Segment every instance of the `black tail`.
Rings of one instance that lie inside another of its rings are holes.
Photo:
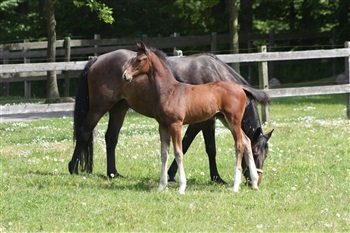
[[[88,82],[87,78],[88,72],[91,66],[97,59],[94,59],[89,61],[86,65],[84,69],[81,73],[79,80],[79,85],[78,90],[75,101],[74,116],[74,140],[76,140],[78,145],[77,146],[81,147],[79,162],[80,160],[80,166],[82,171],[92,172],[93,162],[93,136],[92,132],[87,141],[83,135],[83,126],[87,115],[89,111],[89,101]]]
[[[264,105],[269,105],[271,103],[271,99],[269,95],[264,91],[262,90],[256,89],[248,85],[245,85],[241,84],[241,86],[245,92],[246,92],[247,96],[251,96],[260,103]]]

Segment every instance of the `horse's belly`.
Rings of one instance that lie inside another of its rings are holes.
[[[216,115],[214,114],[206,114],[204,115],[205,114],[198,116],[186,117],[183,123],[184,125],[189,124],[193,124],[205,121],[213,117],[214,116]]]
[[[205,105],[192,105],[192,107],[187,109],[186,115],[184,119],[184,124],[191,124],[205,121],[209,119],[215,115],[218,111],[216,105],[217,104],[212,104],[208,103]]]

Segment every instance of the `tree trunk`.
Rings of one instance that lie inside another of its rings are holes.
[[[237,0],[231,0],[229,1],[230,13],[229,25],[230,29],[230,48],[231,52],[235,54],[239,53],[239,48],[238,23],[238,7],[239,1]],[[240,71],[240,67],[239,63],[233,63],[232,66],[239,74]]]
[[[56,52],[56,23],[54,9],[53,0],[44,0],[44,9],[46,17],[47,27],[47,39],[48,43],[47,50],[47,54],[48,62],[55,62]],[[47,74],[47,98],[46,102],[58,102],[60,97],[58,89],[56,71],[48,71]]]

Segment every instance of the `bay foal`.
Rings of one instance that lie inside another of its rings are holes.
[[[127,82],[131,82],[134,77],[143,74],[147,75],[154,94],[154,115],[159,124],[159,130],[161,142],[161,158],[162,164],[160,184],[158,190],[161,191],[166,188],[167,182],[167,167],[170,142],[170,138],[172,139],[175,156],[179,169],[179,192],[184,195],[186,187],[186,178],[183,164],[182,139],[182,128],[184,124],[191,124],[204,121],[212,117],[217,114],[222,114],[223,123],[228,127],[232,134],[235,142],[236,162],[233,191],[238,192],[241,183],[242,163],[243,155],[249,168],[252,186],[254,189],[258,189],[258,176],[251,149],[250,141],[241,128],[241,124],[246,104],[246,93],[240,85],[232,82],[219,81],[198,85],[192,85],[179,82],[175,79],[174,74],[170,67],[168,66],[166,57],[161,57],[156,53],[150,49],[142,42],[137,43],[138,50],[137,55],[130,60],[127,64],[122,78]]]

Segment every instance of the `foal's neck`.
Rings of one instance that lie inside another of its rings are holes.
[[[174,75],[171,70],[164,61],[154,54],[153,53],[154,58],[152,60],[152,68],[150,71],[149,76],[152,81],[153,85],[156,85],[157,89],[157,95],[161,92],[166,90],[175,84],[179,83],[174,76]]]

